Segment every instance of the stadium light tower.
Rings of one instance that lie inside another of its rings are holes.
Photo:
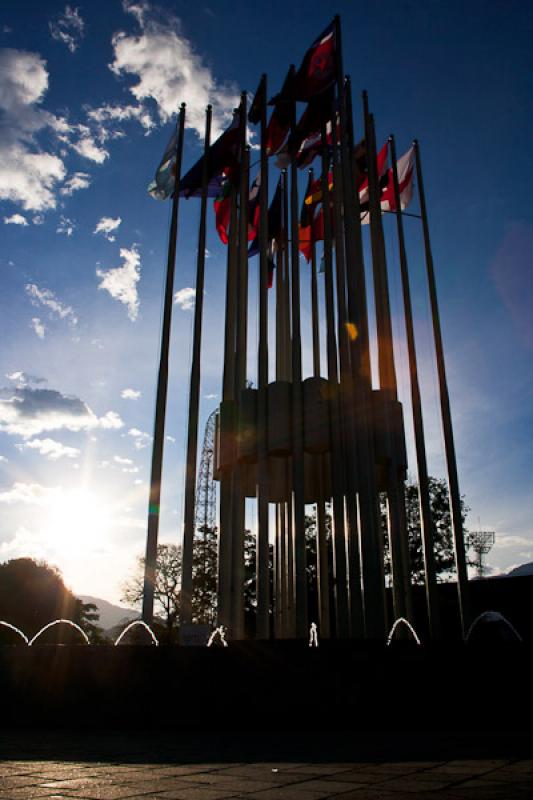
[[[468,546],[475,552],[477,558],[476,563],[477,574],[478,578],[482,578],[484,570],[484,556],[490,552],[495,542],[495,532],[491,531],[484,531],[480,530],[469,533],[467,537]]]

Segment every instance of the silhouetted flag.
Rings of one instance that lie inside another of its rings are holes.
[[[259,223],[260,211],[260,198],[261,172],[259,170],[249,190],[248,207],[248,241],[253,241],[257,235]]]
[[[248,121],[253,124],[258,124],[261,119],[261,111],[264,104],[266,104],[266,81],[264,76],[263,76],[257,89],[248,113]]]
[[[270,101],[276,103],[281,100],[304,101],[309,101],[311,98],[329,88],[337,80],[337,66],[335,32],[335,24],[333,21],[313,43],[305,54],[301,65],[295,75],[290,87],[283,87],[280,93]]]
[[[164,200],[172,196],[175,186],[176,157],[177,149],[177,131],[174,131],[168,143],[156,172],[154,180],[148,185],[148,192],[156,199]]]
[[[219,194],[214,201],[215,219],[217,232],[221,240],[224,244],[228,244],[229,238],[229,231],[231,207],[231,194],[232,182],[226,174],[221,185]]]
[[[223,183],[228,175],[235,180],[238,173],[239,160],[240,156],[239,149],[239,115],[235,113],[232,123],[210,147],[208,155],[208,197],[218,197],[221,191]],[[202,156],[181,180],[179,190],[180,196],[187,198],[200,196],[201,192],[203,161]]]
[[[401,210],[405,209],[411,201],[413,192],[414,156],[414,149],[412,146],[406,153],[397,160],[397,171]],[[393,181],[392,168],[387,171],[387,184],[382,193],[380,202],[382,211],[397,211],[396,206]]]
[[[314,143],[318,142],[315,155],[319,152],[321,144],[320,133],[323,122],[328,125],[332,117],[332,109],[334,98],[333,86],[310,101],[281,151],[276,162],[277,168],[285,168],[289,166],[291,154],[296,154],[298,167],[303,165],[299,157],[304,143],[311,139]],[[331,132],[329,137],[331,145]]]
[[[268,253],[268,287],[271,288],[273,275],[274,263],[274,256],[279,246],[283,231],[282,228],[282,198],[281,175],[276,190],[268,211],[268,230],[269,234]],[[259,253],[259,237],[256,235],[248,251],[248,256],[251,257]]]
[[[289,69],[281,91],[278,96],[269,101],[269,105],[275,105],[267,126],[266,135],[266,153],[270,156],[278,152],[285,142],[290,130],[291,122],[291,111],[293,101],[289,98],[290,88],[293,78],[292,69]]]

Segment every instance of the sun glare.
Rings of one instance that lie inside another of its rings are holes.
[[[81,558],[88,548],[92,549],[105,541],[110,528],[110,515],[109,510],[101,500],[95,494],[83,489],[63,490],[54,500],[49,509],[43,532],[49,546],[63,553],[78,551]]]

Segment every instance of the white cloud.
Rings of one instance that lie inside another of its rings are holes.
[[[87,173],[81,172],[76,172],[67,179],[60,190],[60,194],[64,196],[70,196],[75,192],[89,187],[91,182],[90,177]]]
[[[72,143],[72,147],[78,154],[87,159],[95,162],[101,165],[109,156],[109,152],[104,148],[98,145],[94,138],[89,134],[85,134],[76,142]]]
[[[165,439],[171,443],[175,443],[176,441],[176,440],[173,436],[169,435],[166,435]]]
[[[137,284],[140,278],[140,256],[134,244],[131,249],[120,248],[120,256],[124,262],[122,266],[105,270],[96,269],[96,274],[101,280],[97,289],[103,289],[108,291],[112,297],[127,306],[130,320],[135,321],[138,315],[139,303],[137,288]]]
[[[65,235],[68,237],[72,236],[76,225],[73,221],[66,217],[61,215],[56,232],[56,233]]]
[[[110,67],[117,76],[132,75],[139,79],[129,89],[140,104],[150,100],[155,101],[160,119],[165,123],[176,112],[182,101],[187,103],[186,125],[203,137],[205,125],[205,108],[208,103],[213,104],[213,137],[218,136],[225,123],[230,121],[233,108],[238,104],[239,96],[235,86],[219,83],[185,36],[181,33],[179,19],[159,10],[158,19],[151,11],[149,4],[123,0],[124,10],[136,18],[141,30],[137,36],[119,32],[113,36],[114,59]]]
[[[35,225],[42,225],[44,222],[44,216],[41,214],[36,214],[38,215],[34,215],[32,219],[32,223]]]
[[[53,20],[49,22],[49,27],[52,38],[66,45],[70,52],[74,53],[79,46],[84,34],[85,23],[80,14],[78,8],[72,8],[66,4],[65,11]]]
[[[209,400],[211,399],[215,399],[218,397],[218,393],[211,393],[204,395],[204,398]]]
[[[116,237],[112,233],[117,230],[122,221],[120,217],[114,219],[110,217],[102,217],[97,224],[93,234],[102,233],[109,241],[114,242]]]
[[[46,328],[42,322],[39,317],[33,317],[31,321],[31,326],[35,333],[40,339],[44,339],[46,330]]]
[[[152,437],[147,433],[143,432],[136,428],[132,428],[128,430],[128,434],[134,439],[134,447],[139,450],[144,448],[148,446],[152,441]]]
[[[17,446],[20,451],[29,449],[36,450],[42,455],[51,460],[56,460],[63,457],[72,458],[79,456],[81,451],[77,448],[66,446],[57,441],[49,438],[43,439],[33,439]]]
[[[43,306],[49,309],[51,316],[62,319],[66,319],[74,326],[77,324],[78,320],[72,307],[64,304],[57,298],[51,290],[45,288],[41,289],[35,284],[26,284],[25,289],[31,301],[34,306]]]
[[[19,435],[26,439],[36,436],[46,431],[65,429],[73,431],[90,430],[98,428],[111,430],[123,428],[123,422],[116,412],[110,411],[101,417],[97,417],[87,404],[77,397],[64,395],[58,390],[24,387],[0,388],[0,430],[12,435]]]
[[[36,134],[47,127],[56,132],[68,133],[69,127],[65,120],[42,110],[39,106],[48,88],[48,73],[45,62],[38,54],[20,50],[5,48],[0,51],[0,200],[7,200],[21,205],[23,209],[38,211],[54,208],[56,204],[55,189],[65,176],[66,171],[61,158],[40,148],[36,141]]]
[[[504,549],[514,547],[522,547],[531,545],[531,540],[525,538],[521,536],[513,535],[506,535],[496,534],[494,546],[497,549]]]
[[[13,381],[22,386],[23,386],[29,383],[38,384],[42,384],[47,382],[46,379],[33,375],[26,373],[22,370],[18,370],[11,373],[6,374],[6,376],[9,380]]]
[[[28,223],[25,217],[20,214],[16,213],[9,217],[4,217],[4,224],[13,224],[21,226],[28,226]]]
[[[56,498],[60,492],[60,489],[44,487],[40,484],[32,483],[15,482],[10,489],[0,492],[0,502],[9,505],[17,504],[18,505],[36,505],[40,506],[48,504],[52,500]]]
[[[113,459],[117,464],[124,466],[132,466],[134,462],[130,459],[119,456],[114,456]]]
[[[195,296],[196,292],[194,288],[189,287],[185,287],[177,291],[174,296],[174,303],[178,305],[182,310],[187,311],[194,309],[195,301]]]
[[[138,399],[141,395],[141,391],[129,388],[125,388],[121,393],[121,399],[129,399],[134,400]]]

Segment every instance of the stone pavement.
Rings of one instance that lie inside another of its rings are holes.
[[[503,758],[475,760],[373,761],[329,763],[300,761],[200,763],[131,763],[93,760],[0,760],[0,800],[32,800],[36,798],[52,798],[56,800],[111,800],[160,798],[167,800],[319,800],[334,797],[344,800],[464,800],[530,800],[533,796],[533,760]]]

